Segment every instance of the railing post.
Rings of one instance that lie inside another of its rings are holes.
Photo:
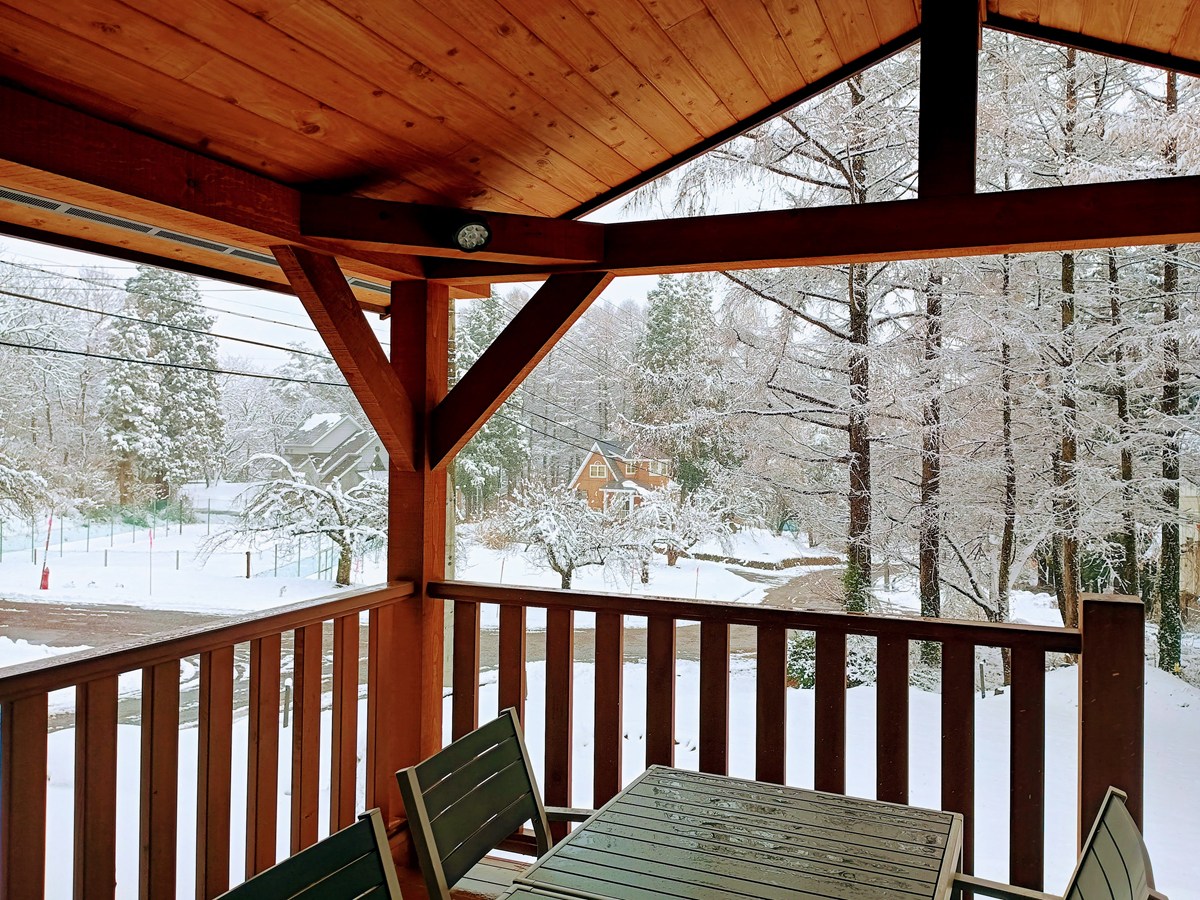
[[[1142,823],[1144,756],[1144,607],[1139,597],[1120,595],[1083,595],[1081,620],[1082,646],[1079,679],[1079,840],[1082,845],[1110,785],[1127,793],[1127,808],[1140,828]]]

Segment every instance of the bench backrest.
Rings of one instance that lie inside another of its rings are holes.
[[[401,900],[401,894],[380,811],[373,809],[360,815],[358,821],[255,876],[221,896],[220,900],[361,900]]]
[[[493,721],[454,742],[424,762],[396,773],[409,821],[412,838],[429,895],[434,900],[449,900],[449,889],[480,860],[529,820],[533,823],[539,855],[550,849],[549,826],[515,711],[509,708]]]
[[[1087,840],[1074,874],[1064,895],[1065,900],[1147,900],[1165,897],[1154,890],[1153,875],[1147,851],[1137,826],[1125,805],[1126,794],[1114,788],[1110,788]]]

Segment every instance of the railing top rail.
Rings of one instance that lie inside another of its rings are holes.
[[[759,626],[773,625],[797,630],[830,631],[873,636],[893,636],[941,642],[966,642],[979,646],[1012,647],[1035,647],[1046,652],[1081,653],[1080,630],[1020,624],[1002,624],[965,620],[886,617],[838,612],[792,610],[776,607],[711,601],[505,586],[471,582],[435,582],[428,585],[429,596],[445,599],[597,612],[616,612],[626,615],[663,616],[686,621],[712,621],[738,625]]]
[[[207,626],[184,628],[107,647],[92,649],[22,664],[0,670],[0,703],[73,686],[97,678],[115,675],[299,628],[393,603],[415,593],[412,581],[397,581],[343,592],[326,599],[309,600],[226,619]]]

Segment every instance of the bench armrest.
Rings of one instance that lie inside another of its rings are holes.
[[[545,812],[549,821],[583,822],[592,816],[597,810],[563,807],[546,807]]]
[[[964,890],[969,890],[976,896],[982,896],[996,898],[1000,900],[1062,900],[1056,895],[1020,887],[995,882],[967,875],[957,874],[953,880],[952,897],[957,898],[961,897]]]

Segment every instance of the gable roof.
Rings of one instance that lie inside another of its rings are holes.
[[[285,284],[268,247],[307,238],[298,191],[557,217],[576,217],[918,40],[919,4],[913,0],[802,0],[789,4],[747,0],[467,0],[246,4],[126,3],[109,0],[1,0],[0,78],[19,89],[0,88],[0,189],[0,230],[277,288]],[[1191,72],[1200,71],[1200,7],[1188,0],[1140,4],[1070,0],[986,0],[986,26],[1062,40]],[[419,258],[332,237],[319,242],[343,260],[361,302],[386,308],[388,280],[421,276]]]

